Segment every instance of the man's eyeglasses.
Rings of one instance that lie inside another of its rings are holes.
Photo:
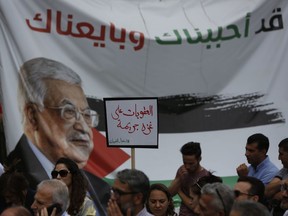
[[[126,192],[115,188],[111,188],[111,194],[115,194],[113,195],[117,198],[119,198],[120,196],[132,194],[136,194],[139,193],[134,191],[128,192]]]
[[[221,195],[218,189],[216,187],[216,192],[219,198],[220,199],[223,206],[224,215],[227,216],[227,211],[225,203],[222,196]]]
[[[61,177],[65,177],[71,172],[67,170],[61,170],[59,171],[53,170],[51,173],[52,178],[54,179],[58,177],[59,174],[60,176]]]
[[[242,195],[253,196],[255,195],[248,193],[246,193],[242,192],[238,190],[234,190],[234,194],[236,198]]]
[[[88,109],[87,109],[83,111],[78,111],[74,105],[69,104],[65,104],[65,105],[57,107],[47,107],[45,108],[52,109],[59,109],[61,112],[61,118],[65,120],[69,120],[74,119],[79,120],[80,118],[80,114],[82,115],[84,120],[90,128],[91,127],[97,127],[99,122],[99,116],[96,111]]]
[[[197,181],[194,185],[196,185],[198,188],[199,189],[201,190],[202,188],[198,183]]]

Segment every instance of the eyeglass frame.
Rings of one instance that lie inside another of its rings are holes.
[[[83,111],[79,111],[76,107],[75,105],[71,104],[64,104],[66,105],[58,106],[45,106],[45,108],[49,109],[60,110],[60,114],[62,119],[66,120],[70,120],[74,118],[76,119],[74,120],[79,120],[80,118],[80,114],[82,115],[84,120],[89,127],[97,127],[99,124],[99,115],[96,111],[89,108],[88,108]],[[69,118],[65,118],[64,115],[64,108],[69,107],[69,105],[71,109],[70,112],[72,109],[75,113],[73,117]],[[88,111],[91,113],[89,114],[91,119],[91,123],[87,122],[84,116],[88,114],[84,113],[86,111]],[[95,120],[93,121],[93,117],[95,117]],[[94,112],[95,113],[92,113],[90,112]],[[96,123],[93,122],[95,122],[96,120]]]
[[[227,215],[227,211],[226,206],[224,202],[223,198],[220,193],[218,189],[216,187],[216,192],[221,202],[223,207],[224,213],[225,216]]]
[[[195,182],[193,186],[196,185],[201,191],[202,188],[199,184],[198,182]]]
[[[58,171],[56,170],[52,170],[51,173],[52,178],[55,179],[58,177],[59,174],[61,178],[67,177],[69,173],[71,173],[69,170],[63,169]],[[57,173],[57,175],[56,176],[52,173]],[[65,172],[65,174],[61,174],[62,171],[62,173]]]
[[[234,191],[234,195],[236,198],[242,195],[253,196],[255,195],[250,193],[245,193],[238,190],[234,190],[233,193]]]
[[[116,188],[111,187],[110,190],[111,195],[114,194],[117,198],[121,198],[119,197],[126,195],[130,195],[140,193],[135,191],[126,192]]]

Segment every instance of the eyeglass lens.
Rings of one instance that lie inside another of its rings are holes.
[[[89,109],[82,111],[84,112],[77,111],[75,107],[71,105],[65,105],[64,107],[63,105],[62,113],[61,113],[64,119],[69,119],[76,118],[77,120],[81,117],[80,116],[81,113],[85,121],[89,126],[96,127],[98,126],[99,119],[98,114],[94,111]]]
[[[60,177],[66,177],[68,175],[69,171],[67,170],[61,170],[59,171],[53,170],[51,173],[52,178],[57,178],[58,175],[60,175]]]

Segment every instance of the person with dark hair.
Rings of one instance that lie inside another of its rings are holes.
[[[270,216],[270,214],[266,207],[262,204],[258,202],[255,202],[251,200],[244,200],[240,201],[234,202],[229,216]]]
[[[196,142],[188,142],[181,147],[180,151],[182,155],[183,165],[178,168],[175,179],[170,183],[169,190],[172,196],[178,194],[181,199],[181,203],[180,207],[179,216],[186,216],[195,215],[190,204],[191,200],[189,195],[190,189],[190,185],[197,182],[199,178],[210,174],[208,171],[200,165],[202,151],[201,150],[200,143]]]
[[[247,161],[250,165],[249,167],[244,163],[238,166],[236,170],[238,175],[238,176],[242,177],[243,176],[251,176],[259,179],[266,185],[272,180],[275,175],[279,170],[275,165],[271,162],[267,153],[269,149],[269,138],[264,135],[260,133],[256,133],[248,137],[246,145],[246,150],[245,155],[247,159]]]
[[[177,216],[176,212],[175,211],[173,200],[171,195],[167,187],[163,184],[159,183],[155,183],[150,186],[150,189],[148,193],[148,196],[146,204],[147,211],[154,215],[155,216]]]
[[[248,176],[242,176],[244,177],[239,177],[236,184],[235,183],[234,188],[235,200],[239,201],[242,200],[250,200],[254,201],[259,202],[266,205],[264,197],[265,187],[265,186],[262,181],[254,177]]]
[[[215,183],[209,184],[205,184],[201,190],[201,195],[199,201],[200,211],[200,215],[203,216],[217,216],[215,215],[224,216],[229,216],[234,200],[234,194],[232,189],[226,185],[222,183],[217,182]]]
[[[76,163],[68,158],[61,158],[56,162],[54,170],[50,173],[53,179],[58,179],[64,182],[67,186],[69,190],[70,202],[69,206],[67,210],[68,214],[72,216],[96,216],[96,211],[94,207],[93,202],[87,195],[87,190],[88,188],[86,179]]]
[[[33,202],[33,196],[36,193],[29,188],[29,183],[25,176],[21,173],[17,172],[13,170],[7,170],[7,171],[3,173],[0,177],[0,213],[5,209],[9,207],[16,206],[23,206],[30,210],[31,212],[33,211],[29,208]]]
[[[265,197],[267,197],[272,205],[273,210],[272,210],[274,215],[280,215],[282,216],[284,212],[280,207],[280,203],[282,199],[281,187],[285,182],[287,178],[288,180],[288,138],[284,138],[286,139],[281,140],[279,144],[278,143],[279,154],[278,159],[282,162],[283,168],[279,171],[268,185],[266,185],[265,190]]]
[[[203,186],[209,183],[210,184],[218,182],[221,183],[223,182],[221,177],[213,175],[213,174],[209,172],[209,175],[201,177],[198,181],[190,186],[190,190],[189,195],[191,200],[190,204],[192,209],[196,216],[200,214],[199,200],[201,195],[201,190]]]
[[[1,197],[3,197],[5,201],[6,205],[6,207],[9,207],[15,205],[24,205],[27,191],[29,187],[29,184],[27,180],[21,173],[14,172],[12,173],[4,173],[0,178],[0,183],[1,187],[0,191]]]
[[[149,179],[144,172],[136,169],[125,169],[118,172],[115,179],[111,189],[111,197],[108,203],[108,209],[107,207],[108,216],[153,216],[147,210],[145,206],[145,202],[146,202],[150,185]]]

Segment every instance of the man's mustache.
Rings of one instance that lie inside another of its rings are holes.
[[[76,133],[73,133],[68,136],[68,140],[70,141],[77,140],[81,141],[85,141],[87,142],[91,140],[90,136],[88,134],[84,134],[75,132]]]

